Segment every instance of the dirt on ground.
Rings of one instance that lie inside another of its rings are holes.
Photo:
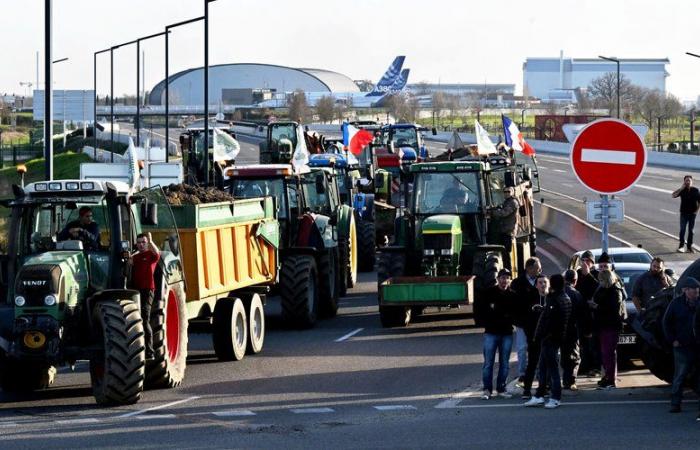
[[[233,196],[226,192],[213,187],[209,187],[205,188],[186,184],[172,184],[164,189],[168,202],[172,205],[200,204],[205,203],[225,202],[234,200]]]

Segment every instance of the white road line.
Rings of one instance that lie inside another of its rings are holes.
[[[291,409],[290,411],[295,414],[316,414],[331,413],[336,412],[331,408],[301,408],[297,409]]]
[[[636,164],[636,152],[627,150],[615,149],[593,149],[583,148],[581,151],[581,162],[604,163],[609,164],[632,165]]]
[[[546,250],[545,250],[540,246],[539,245],[536,249],[537,253],[541,253],[543,255],[557,266],[558,262],[555,256],[551,253]]]
[[[342,342],[346,340],[364,330],[364,328],[359,328],[335,340],[335,342]]]
[[[550,168],[540,165],[538,165],[537,168],[540,169],[544,169],[546,170]]]
[[[136,419],[143,420],[149,420],[168,419],[172,419],[177,418],[175,414],[157,414],[153,415],[145,415],[137,416]]]
[[[434,408],[439,409],[453,408],[458,407],[459,403],[463,400],[467,398],[473,398],[479,396],[481,392],[481,389],[469,389],[453,395],[453,396],[437,404]]]
[[[633,186],[640,188],[657,192],[659,192],[671,195],[674,191],[669,190],[641,184],[636,184]]]
[[[567,173],[567,171],[560,169],[553,169],[554,172],[563,173]]]
[[[199,396],[193,396],[185,399],[180,400],[165,404],[141,410],[134,411],[120,415],[115,418],[126,418],[135,416],[143,414],[152,411],[158,410],[172,406],[184,403],[200,398]]]
[[[0,424],[0,428],[7,428],[14,427],[18,426],[18,424],[14,422],[5,422],[7,423],[2,423]]]
[[[56,424],[63,425],[76,425],[85,424],[100,423],[99,419],[95,418],[82,418],[80,419],[71,419],[59,420],[55,421]]]
[[[569,165],[571,164],[567,161],[561,161],[549,159],[540,159],[548,163],[551,163],[565,165]],[[540,167],[539,164],[538,167]]]
[[[675,212],[664,209],[661,209],[659,210],[668,214],[674,215],[677,213]]]
[[[379,411],[386,411],[407,410],[414,410],[418,409],[414,406],[410,405],[381,405],[377,406],[373,406],[373,408]]]
[[[249,410],[226,410],[222,411],[216,411],[211,413],[218,417],[236,417],[253,416],[257,415],[255,413]]]
[[[573,185],[569,183],[561,183],[561,185],[569,188],[573,188]]]
[[[668,404],[668,400],[632,400],[628,401],[622,400],[620,401],[586,401],[564,402],[560,405],[563,407],[578,406],[620,405],[631,405],[638,404],[636,405],[653,404]],[[481,404],[459,405],[448,407],[446,408],[467,409],[498,408],[524,408],[523,403],[487,403]]]

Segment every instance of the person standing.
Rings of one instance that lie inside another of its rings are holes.
[[[517,234],[518,220],[518,213],[520,204],[514,195],[514,188],[509,186],[503,189],[504,201],[500,207],[490,210],[491,216],[497,220],[500,241],[510,255],[512,253],[513,243]]]
[[[539,319],[535,333],[535,340],[541,343],[541,349],[539,363],[539,370],[538,385],[535,395],[523,406],[538,406],[543,405],[548,409],[553,409],[559,407],[561,402],[561,381],[559,369],[559,353],[562,343],[565,339],[572,309],[571,301],[565,291],[565,284],[564,277],[557,273],[550,278],[551,292],[547,295],[545,307]],[[551,386],[551,394],[549,401],[545,404],[544,397],[548,386]]]
[[[577,391],[576,379],[581,359],[580,356],[580,341],[591,337],[591,317],[589,307],[581,294],[574,287],[577,282],[577,272],[573,270],[567,270],[564,275],[566,285],[565,292],[570,299],[572,308],[570,320],[567,329],[566,337],[562,343],[561,352],[562,381],[564,389],[573,391]]]
[[[131,287],[140,292],[141,314],[143,323],[145,343],[146,348],[145,351],[147,359],[153,358],[154,354],[152,329],[150,323],[151,311],[154,299],[155,285],[154,274],[157,264],[160,259],[160,252],[157,246],[153,242],[150,231],[148,234],[142,233],[138,235],[136,243],[137,251],[131,257],[132,268],[131,283]]]
[[[674,374],[671,392],[671,413],[677,413],[681,411],[681,406],[683,387],[686,377],[694,368],[698,367],[700,353],[698,345],[698,336],[696,327],[697,315],[697,300],[700,293],[700,282],[692,277],[687,277],[679,285],[682,291],[681,295],[674,298],[670,303],[663,318],[663,331],[668,342],[673,346],[674,366]],[[700,382],[696,388],[700,390]],[[700,413],[696,419],[700,420]]]
[[[594,325],[598,333],[600,344],[600,351],[604,374],[598,384],[599,389],[611,389],[616,387],[617,363],[617,349],[619,334],[622,329],[625,315],[625,304],[617,276],[610,270],[602,270],[599,274],[600,287],[596,292],[590,305],[594,312]]]
[[[595,261],[593,253],[589,250],[582,253],[580,260],[580,266],[577,270],[577,280],[574,286],[577,291],[582,295],[583,299],[587,304],[592,300],[593,296],[599,285],[598,280],[598,272],[595,268]],[[597,339],[591,332],[588,337],[580,337],[580,352],[581,360],[579,368],[580,373],[592,374],[599,371],[600,367],[600,362]],[[588,310],[588,322],[592,323],[592,312],[590,308]]]
[[[511,289],[516,293],[516,314],[514,320],[514,324],[516,328],[515,335],[515,341],[518,363],[518,384],[522,386],[524,382],[526,373],[528,357],[528,339],[525,330],[531,307],[538,303],[539,297],[538,291],[536,285],[536,280],[541,272],[541,265],[540,260],[536,257],[530,257],[525,264],[525,271],[516,278],[511,285]]]
[[[678,252],[682,253],[685,252],[684,244],[686,246],[689,253],[694,253],[693,244],[694,229],[695,221],[700,204],[700,192],[696,187],[692,186],[693,180],[691,175],[685,175],[682,186],[672,193],[672,198],[676,198],[680,197],[681,201],[680,206],[680,222],[679,245]],[[685,238],[687,228],[687,240]]]
[[[478,297],[474,305],[474,314],[476,325],[484,328],[484,339],[483,348],[484,362],[482,371],[483,385],[483,399],[487,400],[492,397],[493,389],[493,376],[496,354],[498,352],[499,364],[496,387],[497,397],[508,398],[513,396],[506,391],[506,385],[509,369],[509,363],[513,339],[513,318],[516,299],[515,294],[510,288],[511,280],[511,270],[503,268],[498,272],[497,285],[486,290],[483,296]]]
[[[649,270],[637,278],[632,290],[632,300],[639,314],[643,315],[651,297],[653,295],[672,284],[672,280],[664,271],[664,260],[659,257],[654,257],[651,262]]]
[[[523,390],[522,399],[528,399],[532,396],[531,389],[540,359],[541,345],[541,341],[537,339],[536,330],[542,312],[545,306],[547,296],[549,292],[549,280],[545,275],[539,274],[536,281],[537,292],[536,303],[531,305],[525,323],[525,332],[527,337],[528,359],[525,377],[523,383]]]

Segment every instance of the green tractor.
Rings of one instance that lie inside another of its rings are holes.
[[[48,387],[54,380],[57,366],[74,364],[78,360],[89,360],[93,394],[98,404],[123,405],[136,403],[140,398],[146,381],[163,386],[171,379],[179,380],[183,377],[186,351],[180,352],[182,360],[169,358],[167,339],[184,332],[186,346],[187,321],[178,320],[179,327],[164,329],[163,325],[154,328],[155,360],[148,360],[154,370],[150,373],[145,358],[143,326],[140,311],[140,297],[138,291],[126,289],[129,277],[128,254],[137,235],[167,216],[172,221],[161,220],[160,226],[170,230],[158,269],[168,273],[169,292],[179,292],[177,310],[185,311],[184,285],[179,257],[179,238],[173,217],[161,190],[157,187],[132,195],[126,183],[88,180],[65,180],[32,183],[24,188],[14,185],[14,199],[2,202],[10,210],[10,231],[6,255],[0,255],[0,291],[6,296],[0,304],[0,385],[4,391],[29,391]],[[89,206],[100,233],[90,241],[65,239],[64,226],[78,218],[79,209]],[[155,298],[152,314],[161,323],[172,303],[163,298]],[[159,370],[162,362],[166,370]]]
[[[348,285],[348,268],[353,257],[345,250],[354,246],[346,239],[353,239],[354,223],[351,210],[340,205],[337,190],[331,176],[325,171],[310,171],[308,167],[296,173],[290,164],[265,164],[263,165],[235,166],[227,172],[231,178],[231,194],[237,198],[255,198],[263,196],[272,196],[277,200],[278,216],[280,224],[280,255],[282,266],[280,274],[279,293],[281,297],[283,318],[286,324],[300,328],[308,328],[314,326],[319,316],[331,317],[337,314],[339,296],[345,295]]]
[[[381,323],[386,327],[407,326],[413,314],[421,314],[426,307],[457,307],[471,303],[482,290],[495,284],[497,272],[505,266],[517,274],[524,266],[524,261],[535,253],[535,234],[532,197],[532,169],[514,163],[507,157],[494,155],[463,161],[415,163],[410,168],[412,180],[404,184],[405,194],[410,204],[401,210],[395,222],[395,229],[391,245],[379,248],[378,277],[378,297]],[[502,204],[504,187],[513,187],[519,204],[517,236],[508,249],[496,230],[496,219],[488,212]],[[449,193],[454,191],[461,193],[456,197]]]

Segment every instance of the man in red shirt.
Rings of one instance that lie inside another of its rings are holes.
[[[154,272],[160,257],[160,252],[157,246],[153,243],[150,231],[148,234],[144,233],[138,234],[136,243],[137,251],[131,255],[132,271],[132,275],[131,286],[140,292],[141,306],[141,312],[143,323],[147,359],[153,358],[153,348],[152,329],[150,323],[150,318],[154,295],[155,286],[154,277]]]

